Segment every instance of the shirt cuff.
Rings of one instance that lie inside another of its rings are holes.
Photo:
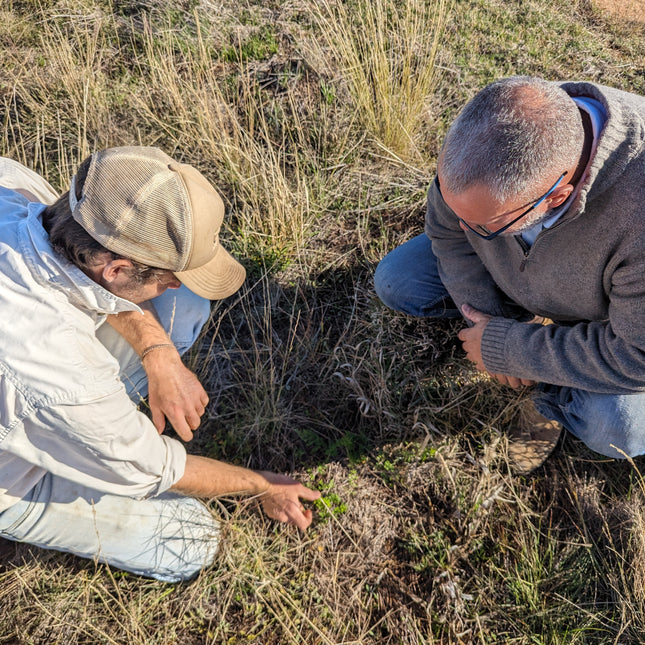
[[[481,352],[484,365],[487,371],[492,374],[506,374],[508,370],[505,358],[506,337],[512,325],[516,324],[516,321],[505,318],[493,317],[486,326],[482,337],[481,348]]]
[[[166,451],[166,455],[165,464],[157,488],[149,493],[148,497],[152,496],[156,496],[168,490],[182,478],[185,472],[186,463],[187,457],[185,447],[177,440],[169,437],[163,436],[161,438],[165,445]]]

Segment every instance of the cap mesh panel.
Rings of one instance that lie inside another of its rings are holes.
[[[74,212],[75,217],[91,235],[111,251],[148,265],[179,271],[186,266],[190,250],[191,230],[190,206],[183,183],[178,173],[169,169],[172,159],[159,150],[146,148],[144,158],[140,147],[131,151],[115,148],[96,155],[92,162],[83,190],[83,196]]]

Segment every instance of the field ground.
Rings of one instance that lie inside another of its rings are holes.
[[[624,3],[616,0],[596,0],[597,7],[602,11],[608,12],[612,16],[621,20],[637,22],[641,24],[645,22],[645,2],[642,0],[626,0]]]
[[[268,521],[247,504],[231,500],[213,501],[224,534],[219,561],[192,583],[174,586],[145,580],[69,556],[2,542],[0,567],[0,643],[17,644],[403,644],[635,644],[645,642],[645,492],[640,462],[602,460],[569,436],[534,477],[512,477],[507,467],[505,435],[519,397],[472,371],[455,339],[459,323],[413,320],[386,310],[373,294],[372,275],[378,261],[389,249],[422,231],[425,189],[432,178],[440,140],[460,106],[489,80],[516,73],[594,81],[645,94],[645,48],[642,23],[605,12],[603,0],[427,0],[291,0],[138,0],[4,0],[0,6],[0,115],[3,123],[0,154],[22,160],[62,191],[74,166],[94,148],[135,143],[159,146],[181,160],[195,164],[218,186],[227,203],[226,244],[247,265],[249,280],[239,295],[214,305],[211,323],[189,360],[212,396],[206,420],[189,450],[252,467],[291,472],[323,493],[307,535]]]

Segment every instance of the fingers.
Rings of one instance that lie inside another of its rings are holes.
[[[469,305],[467,304],[463,304],[461,310],[464,317],[473,322],[478,322],[472,317],[476,314],[476,310]]]
[[[321,495],[320,491],[314,491],[292,480],[294,483],[275,484],[272,490],[262,502],[266,514],[273,519],[295,526],[304,531],[310,526],[313,518],[312,510],[306,510],[300,500],[311,501],[318,499]]]
[[[185,441],[189,441],[193,438],[193,434],[192,430],[198,428],[200,419],[196,414],[190,414],[186,416],[183,409],[175,407],[171,410],[166,410],[166,414],[176,433]]]
[[[530,386],[535,385],[535,381],[527,379],[522,379],[518,377],[514,377],[502,374],[491,374],[489,375],[503,385],[507,385],[515,389],[525,386]]]
[[[318,499],[322,496],[320,491],[310,489],[302,485],[299,485],[300,490],[298,496],[303,499],[309,501],[313,501]]]
[[[171,422],[173,427],[182,440],[186,442],[192,440],[193,436],[193,431],[192,433],[191,428],[185,418],[182,419],[178,418]]]
[[[189,405],[184,406],[176,405],[172,406],[172,409],[166,409],[165,412],[170,422],[177,433],[185,441],[190,441],[193,437],[193,431],[197,430],[201,423],[201,418],[206,409],[200,404],[196,407],[191,409]]]
[[[490,316],[479,311],[467,304],[463,304],[462,307],[462,314],[469,320],[475,323],[486,322],[490,319]]]
[[[203,413],[203,409],[200,414],[196,409],[195,411],[186,415],[185,419],[187,424],[191,430],[197,430],[201,422],[201,416]]]
[[[514,389],[520,387],[521,383],[519,379],[515,377],[504,375],[497,375],[498,381],[509,386]]]
[[[209,402],[209,397],[195,374],[185,367],[177,354],[176,361],[165,360],[159,364],[147,361],[148,368],[154,365],[156,369],[148,372],[149,382],[149,400],[151,409],[153,413],[153,422],[159,433],[164,430],[166,417],[177,433],[185,442],[193,438],[193,433],[200,425],[202,416]]]
[[[313,515],[311,510],[304,510],[302,506],[294,502],[290,502],[285,510],[285,513],[287,517],[287,523],[297,526],[300,530],[305,531],[310,525],[312,521]]]
[[[157,406],[151,407],[152,417],[152,421],[159,434],[162,434],[165,429],[166,419],[165,415]]]

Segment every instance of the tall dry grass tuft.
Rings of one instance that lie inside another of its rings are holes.
[[[318,423],[314,414],[307,415],[306,408],[307,391],[318,375],[311,370],[312,361],[324,353],[325,338],[320,311],[308,307],[301,290],[285,288],[264,274],[244,288],[234,309],[214,307],[210,329],[205,333],[212,338],[208,346],[208,359],[226,370],[224,378],[216,384],[219,389],[210,398],[219,397],[218,411],[212,425],[216,454],[278,470],[294,468],[297,461],[293,454],[301,450],[300,431]]]
[[[49,20],[43,10],[33,18],[42,21],[44,28],[39,31],[37,49],[9,49],[4,53],[10,69],[11,96],[4,95],[5,124],[0,145],[6,155],[28,164],[43,175],[57,188],[64,190],[71,175],[80,162],[95,149],[113,145],[113,137],[118,136],[119,130],[112,103],[121,83],[110,78],[109,69],[118,51],[114,46],[115,32],[113,18],[99,11],[88,16],[69,14],[64,21]],[[25,114],[29,116],[29,122],[23,122]]]
[[[438,81],[437,56],[451,0],[439,0],[432,2],[413,0],[403,3],[393,0],[359,0],[351,3],[323,1],[308,4],[317,28],[317,39],[310,42],[310,48],[321,69],[339,69],[336,82],[345,86],[355,106],[359,123],[394,157],[424,166],[428,163],[420,149],[420,136],[424,130],[423,126],[430,118],[429,103]]]
[[[146,23],[142,34],[144,53],[139,62],[140,71],[147,81],[134,101],[140,116],[159,137],[173,143],[182,151],[190,151],[203,167],[210,167],[219,185],[230,198],[235,212],[238,251],[246,256],[272,261],[293,256],[303,246],[316,212],[317,179],[303,168],[305,161],[299,153],[306,128],[300,117],[300,109],[293,94],[287,93],[282,102],[272,101],[259,88],[252,67],[244,62],[240,53],[238,65],[219,63],[211,41],[202,34],[200,20],[196,15],[197,34],[192,47],[186,47],[179,34],[172,30],[155,31]]]
[[[602,538],[594,541],[603,545],[603,551],[598,557],[606,575],[619,611],[618,630],[624,637],[634,639],[630,642],[642,642],[642,637],[645,632],[645,479],[633,459],[627,459],[633,468],[630,489],[624,499],[614,504],[610,511],[603,509],[598,513],[602,518]]]

